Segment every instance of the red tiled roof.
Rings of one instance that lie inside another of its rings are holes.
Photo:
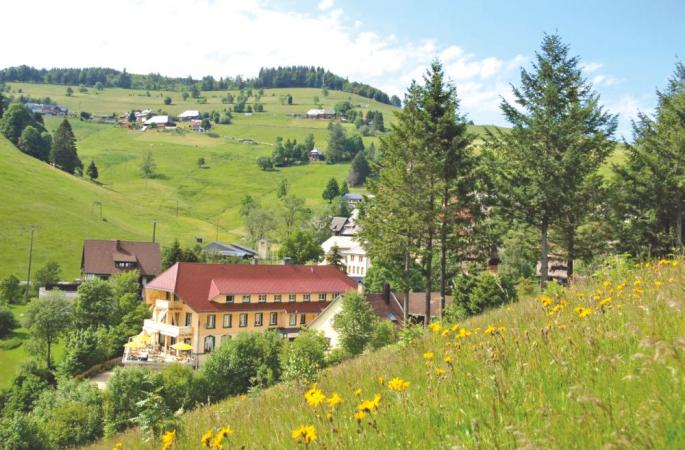
[[[139,242],[108,240],[84,240],[81,265],[83,273],[87,274],[110,275],[123,271],[115,266],[115,262],[132,262],[137,263],[137,268],[142,275],[151,276],[159,274],[161,270],[161,256],[159,244],[150,242]]]
[[[394,320],[398,323],[403,323],[403,312],[402,307],[393,293],[390,293],[390,298],[388,303],[386,303],[383,294],[366,294],[365,298],[370,304],[375,314],[380,318],[386,320]]]
[[[240,299],[236,297],[236,304],[226,305],[209,301],[218,295],[267,294],[279,293],[283,294],[296,293],[344,292],[357,289],[357,283],[334,266],[326,265],[273,265],[227,264],[178,263],[147,284],[147,288],[158,289],[173,292],[190,306],[194,311],[223,311],[236,308]],[[316,305],[318,300],[314,297],[309,304]],[[285,301],[280,305],[284,307],[289,303]],[[295,303],[292,305],[304,305],[308,303]],[[321,307],[325,306],[328,302],[321,302]],[[248,306],[254,307],[256,303],[252,303]]]
[[[416,315],[423,316],[425,313],[425,292],[414,292],[409,294],[408,303],[408,311],[410,315]],[[431,316],[441,316],[441,309],[440,292],[431,292]],[[452,303],[454,297],[447,295],[445,301],[446,306]],[[403,302],[403,294],[400,294],[399,301]]]

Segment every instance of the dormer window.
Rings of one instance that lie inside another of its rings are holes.
[[[133,262],[117,261],[115,263],[115,267],[118,269],[122,270],[131,269],[135,267],[137,265]]]
[[[226,303],[234,303],[234,295],[227,295],[226,298]]]

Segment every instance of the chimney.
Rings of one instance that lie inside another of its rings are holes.
[[[387,282],[385,282],[383,286],[383,299],[385,303],[385,304],[389,304],[390,300],[390,292],[391,292],[390,288],[390,284]]]

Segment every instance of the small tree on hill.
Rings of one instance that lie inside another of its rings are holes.
[[[206,162],[204,157],[200,157],[197,162],[198,168],[202,168],[204,167]]]
[[[61,269],[60,264],[54,261],[49,261],[35,273],[35,280],[39,287],[44,287],[49,284],[57,283],[60,279],[61,273]]]
[[[156,164],[153,157],[151,152],[149,152],[143,157],[143,161],[140,168],[143,178],[154,178],[155,174]]]
[[[371,340],[373,336],[377,320],[377,318],[370,305],[361,295],[355,292],[348,292],[343,296],[342,303],[342,310],[333,318],[333,328],[340,334],[340,343],[343,350],[351,355],[360,355]]]
[[[284,198],[288,195],[289,190],[289,186],[287,178],[283,178],[285,179],[282,179],[278,186],[276,194],[279,199],[283,199]]]
[[[71,126],[68,120],[64,119],[55,132],[50,155],[50,160],[56,166],[73,175],[77,168],[83,168],[82,163],[78,156],[76,146],[76,140]]]
[[[88,167],[86,172],[90,180],[94,180],[98,178],[99,177],[99,173],[97,168],[95,162],[92,160]]]
[[[4,338],[11,334],[13,330],[19,327],[20,325],[17,321],[9,308],[0,305],[0,339]]]
[[[33,157],[46,162],[49,160],[50,149],[49,144],[35,127],[28,125],[22,132],[17,145],[23,152]]]
[[[30,346],[34,352],[44,357],[48,369],[52,369],[52,346],[59,340],[62,335],[71,325],[71,305],[61,292],[54,291],[48,293],[45,297],[32,300],[27,309],[25,316],[25,325],[31,336]]]
[[[16,276],[11,274],[0,282],[0,304],[8,304],[17,303],[21,300],[22,296],[23,290],[20,285],[20,280]]]
[[[172,103],[172,98],[168,96],[164,98],[164,104],[167,105],[171,105]]]
[[[266,171],[272,170],[273,168],[273,159],[267,156],[260,156],[262,157],[258,157],[256,161],[261,170]]]
[[[66,96],[68,97],[72,96],[74,91],[73,90],[71,87],[67,87],[66,92]]]
[[[331,204],[332,200],[340,195],[340,191],[339,186],[335,178],[331,178],[328,182],[325,189],[322,194],[323,199],[327,200]]]
[[[370,167],[366,158],[365,152],[359,152],[352,161],[348,178],[349,183],[353,186],[362,186],[365,182],[371,171]]]

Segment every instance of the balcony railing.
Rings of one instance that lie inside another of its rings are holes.
[[[156,299],[155,302],[155,307],[159,309],[177,309],[181,308],[181,306],[180,302],[173,301],[162,299]]]
[[[154,321],[150,319],[145,319],[143,329],[147,331],[153,332],[157,332],[167,336],[175,337],[191,335],[192,333],[192,327],[188,326],[177,326]]]

